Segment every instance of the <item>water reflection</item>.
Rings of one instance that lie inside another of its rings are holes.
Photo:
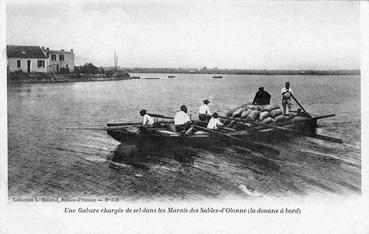
[[[120,144],[106,157],[110,162],[112,167],[115,168],[124,167],[128,165],[141,170],[148,170],[151,168],[147,165],[152,165],[165,163],[169,160],[174,160],[182,166],[186,167],[193,166],[198,150],[188,147],[184,147],[176,145],[170,147],[160,148],[149,148],[152,150],[149,151],[139,148],[135,145],[128,145]]]

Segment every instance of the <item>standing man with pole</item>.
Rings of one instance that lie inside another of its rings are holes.
[[[291,83],[287,82],[285,83],[285,87],[283,87],[281,91],[282,97],[283,114],[283,118],[286,114],[286,106],[288,106],[288,114],[290,117],[291,105],[291,97],[293,94],[293,92],[291,88],[290,89],[290,84]]]

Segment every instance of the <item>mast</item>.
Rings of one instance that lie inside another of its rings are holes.
[[[114,67],[115,71],[117,71],[118,57],[116,54],[116,50],[114,53]]]

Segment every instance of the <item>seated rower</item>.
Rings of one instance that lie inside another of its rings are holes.
[[[145,109],[144,109],[139,112],[142,117],[143,115],[143,119],[142,126],[153,127],[155,122],[153,118],[149,115],[147,113]]]
[[[218,118],[218,114],[215,112],[212,116],[212,118],[210,119],[208,124],[207,127],[209,129],[217,130],[219,126],[223,126],[223,125]]]
[[[183,105],[180,107],[181,111],[180,111],[175,114],[174,121],[176,131],[181,131],[189,129],[191,126],[192,121],[191,120],[189,116],[187,114],[187,107],[184,105]]]
[[[207,99],[203,100],[203,102],[204,104],[200,106],[199,111],[199,120],[204,121],[209,121],[211,114],[210,109],[208,105],[210,102]]]

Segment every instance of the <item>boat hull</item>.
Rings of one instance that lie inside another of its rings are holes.
[[[144,128],[144,131],[129,131],[125,128],[115,128],[107,130],[107,134],[116,140],[123,144],[132,145],[136,145],[138,149],[142,149],[148,151],[175,146],[211,147],[220,147],[228,145],[241,145],[243,144],[231,138],[233,137],[237,137],[249,142],[255,141],[269,141],[284,140],[299,134],[304,135],[308,135],[313,134],[316,127],[316,119],[307,118],[302,120],[294,122],[286,122],[275,126],[283,127],[295,131],[295,133],[293,133],[277,129],[258,127],[260,128],[253,128],[246,130],[231,132],[227,133],[230,137],[220,135],[220,134],[204,132],[198,132],[194,134],[185,135],[176,133],[160,128]]]

